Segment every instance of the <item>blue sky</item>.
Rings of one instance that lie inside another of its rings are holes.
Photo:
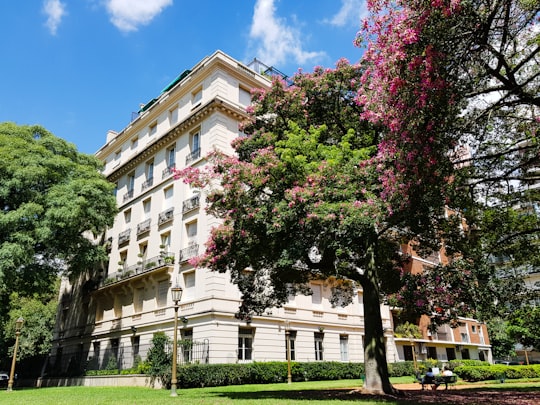
[[[0,48],[0,122],[11,121],[21,124],[40,124],[58,136],[76,144],[81,152],[94,153],[104,144],[107,130],[121,131],[129,122],[131,113],[138,110],[138,106],[156,96],[175,77],[218,49],[245,63],[255,57],[291,76],[299,68],[309,72],[317,65],[332,67],[339,58],[344,57],[355,63],[360,58],[361,50],[353,46],[352,42],[365,12],[364,0],[68,0],[1,1]]]

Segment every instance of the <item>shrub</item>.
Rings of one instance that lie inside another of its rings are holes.
[[[152,385],[158,378],[164,387],[170,387],[171,379],[172,359],[172,355],[166,352],[166,347],[169,343],[170,339],[166,336],[164,332],[156,332],[151,341],[152,345],[148,353],[147,361],[149,365],[148,375],[150,375]]]
[[[490,365],[485,365],[481,366],[460,366],[455,368],[455,373],[465,380],[468,381],[479,381],[500,379],[503,378],[508,379],[531,378],[536,378],[540,377],[540,365],[522,366]]]

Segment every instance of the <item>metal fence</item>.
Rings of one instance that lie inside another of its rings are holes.
[[[83,375],[85,372],[93,370],[117,370],[120,372],[123,370],[135,369],[140,363],[146,361],[150,349],[152,344],[144,345],[120,345],[117,347],[108,347],[100,350],[96,353],[90,350],[84,350],[83,346],[71,350],[63,349],[59,349],[56,353],[49,356],[44,367],[45,374],[50,377],[61,376],[72,376]],[[187,339],[178,341],[177,362],[178,365],[194,364],[194,363],[203,364],[209,363],[209,344],[208,339],[200,342]],[[172,355],[172,342],[165,347],[167,354]]]

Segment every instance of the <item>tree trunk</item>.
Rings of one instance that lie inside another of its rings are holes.
[[[376,393],[382,393],[391,394],[396,392],[390,382],[387,364],[386,352],[380,306],[380,298],[377,275],[375,252],[375,247],[372,245],[368,247],[368,253],[369,258],[362,281],[363,295],[365,335],[364,348],[364,357],[365,371],[364,390]]]

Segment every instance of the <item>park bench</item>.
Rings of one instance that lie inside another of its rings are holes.
[[[424,389],[425,385],[431,386],[434,391],[440,385],[444,384],[446,389],[448,389],[448,385],[453,386],[457,383],[457,375],[452,375],[450,376],[439,376],[431,377],[425,376],[424,379],[418,378],[418,382],[422,385],[422,389]]]

